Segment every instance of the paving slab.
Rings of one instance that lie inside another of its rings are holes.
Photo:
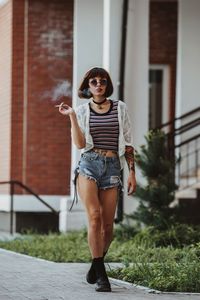
[[[0,249],[0,300],[67,300],[140,300],[177,300],[181,299],[186,300],[195,300],[200,299],[200,295],[190,294],[181,294],[175,293],[171,294],[163,293],[151,293],[149,289],[134,286],[114,279],[110,279],[111,283],[112,291],[111,293],[99,293],[95,291],[95,286],[88,284],[85,280],[85,275],[89,267],[89,264],[79,263],[57,263],[44,260],[2,249]]]

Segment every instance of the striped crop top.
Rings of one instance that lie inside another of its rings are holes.
[[[110,100],[111,103],[109,111],[105,113],[98,113],[93,110],[90,105],[90,118],[89,120],[90,132],[93,139],[94,147],[96,148],[109,150],[118,151],[119,126],[118,117],[118,101],[114,101]]]

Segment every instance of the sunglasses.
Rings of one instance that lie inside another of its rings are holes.
[[[101,86],[106,86],[107,84],[107,79],[100,79],[99,81],[95,79],[93,79],[89,81],[90,84],[94,86],[97,86],[98,82]]]

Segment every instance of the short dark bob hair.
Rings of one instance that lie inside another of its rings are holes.
[[[88,99],[92,97],[92,95],[90,91],[89,90],[89,79],[97,77],[105,78],[107,79],[107,83],[106,90],[104,95],[105,97],[109,97],[113,92],[113,86],[112,81],[109,74],[105,69],[99,67],[96,67],[89,69],[84,76],[82,81],[78,90],[78,96],[81,98],[86,98]]]

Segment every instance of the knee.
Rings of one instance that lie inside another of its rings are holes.
[[[95,230],[95,231],[100,230],[101,226],[101,217],[100,212],[101,211],[97,210],[95,211],[94,211],[90,214],[89,219],[89,223],[90,229]]]
[[[106,237],[107,236],[111,237],[113,234],[113,224],[105,224],[102,229],[102,235]]]

